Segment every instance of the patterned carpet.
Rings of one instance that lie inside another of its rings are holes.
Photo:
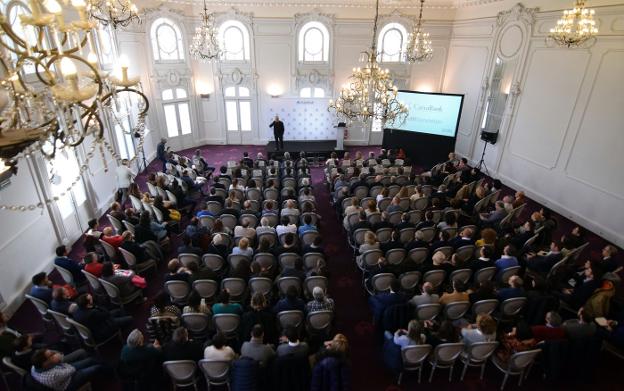
[[[484,381],[479,381],[477,369],[469,370],[464,381],[460,383],[456,372],[453,382],[449,383],[446,370],[439,371],[431,384],[427,383],[417,384],[417,375],[407,374],[401,387],[396,386],[396,376],[384,368],[381,361],[379,348],[373,339],[373,326],[365,292],[361,285],[361,277],[355,266],[346,236],[329,201],[329,195],[323,183],[323,172],[321,167],[312,169],[313,184],[319,213],[322,217],[321,231],[328,256],[328,265],[330,273],[329,295],[336,300],[336,316],[335,331],[344,333],[350,341],[353,391],[390,391],[423,389],[428,390],[497,390],[503,377],[492,365],[488,365]],[[258,152],[267,153],[266,148],[257,146],[206,146],[201,148],[208,162],[217,167],[229,160],[239,160],[245,150],[253,159]],[[11,326],[22,331],[43,331],[43,325],[33,306],[26,301],[9,322]],[[603,390],[621,389],[615,380],[616,366],[615,358],[605,354],[601,359],[598,372],[592,385]],[[531,390],[586,390],[589,384],[568,383],[553,385],[543,383],[540,370],[535,368],[523,388]],[[131,309],[135,326],[144,329],[150,301]],[[145,293],[150,299],[162,286],[164,267],[159,272],[148,276],[149,285]],[[588,232],[588,238],[591,244],[588,255],[596,257],[606,242],[598,236]],[[119,345],[111,344],[103,352],[103,358],[113,365],[118,357]],[[94,390],[116,390],[121,388],[117,382],[107,379],[94,384]],[[569,232],[574,223],[558,215],[560,233]],[[79,260],[84,253],[80,242],[74,245],[71,257]],[[531,200],[525,211],[526,216],[541,207]],[[348,150],[359,150],[366,154],[370,151],[378,152],[378,147],[357,147]],[[151,162],[147,172],[159,170],[160,162]],[[137,180],[144,190],[146,173],[142,173]],[[507,385],[507,389],[517,388],[514,377]],[[190,157],[195,148],[180,152]],[[47,333],[46,338],[52,341],[55,337],[54,333]],[[512,189],[505,189],[504,194],[513,193]],[[108,222],[104,218],[99,221],[104,225]],[[175,239],[172,248],[178,247]],[[424,374],[430,373],[428,367]],[[59,279],[53,272],[53,278]]]

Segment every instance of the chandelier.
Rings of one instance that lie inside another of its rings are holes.
[[[399,124],[404,121],[408,113],[407,107],[397,99],[398,88],[394,84],[389,69],[382,70],[377,61],[376,39],[379,8],[379,0],[376,0],[376,8],[374,22],[372,45],[370,51],[361,52],[360,61],[365,62],[364,68],[353,68],[353,72],[347,83],[342,89],[339,96],[336,100],[330,100],[328,110],[334,111],[338,117],[349,121],[358,120],[364,122],[373,119],[382,121],[382,126],[387,123]]]
[[[141,22],[136,5],[130,0],[78,0],[80,2],[88,1],[88,12],[91,17],[99,21],[106,26],[110,24],[115,29],[119,26],[126,27],[134,21]],[[76,1],[76,0],[72,0],[73,5]]]
[[[413,30],[408,36],[405,57],[410,64],[423,62],[431,60],[433,54],[433,50],[431,41],[429,38],[429,33],[422,32],[422,17],[424,0],[420,0],[420,10],[417,24]]]
[[[191,56],[196,59],[205,62],[216,61],[221,57],[223,53],[218,37],[218,30],[214,22],[214,13],[208,13],[205,0],[204,1],[204,6],[202,15],[202,22],[201,26],[197,27],[190,46],[189,49]]]
[[[569,47],[579,47],[589,43],[593,43],[598,32],[593,17],[596,12],[592,9],[585,8],[585,0],[576,0],[573,10],[563,10],[563,17],[557,21],[557,25],[551,29],[548,38],[560,46]]]
[[[112,76],[100,69],[96,52],[97,23],[88,18],[87,4],[82,0],[72,0],[71,4],[77,12],[77,19],[70,21],[64,19],[70,12],[55,0],[31,0],[29,13],[19,15],[20,21],[11,23],[4,14],[0,12],[0,165],[5,172],[8,167],[14,174],[19,160],[37,154],[52,163],[58,150],[69,150],[88,141],[91,145],[86,150],[86,159],[80,167],[80,175],[86,171],[90,160],[98,148],[103,158],[105,148],[118,159],[114,149],[104,137],[104,128],[109,126],[111,118],[124,107],[132,114],[134,127],[123,131],[139,137],[138,152],[142,149],[145,123],[149,102],[141,90],[138,77],[129,78],[127,61],[122,61],[119,75]],[[44,205],[40,204],[12,208],[0,204],[0,209],[31,210]],[[44,200],[48,204],[56,200]],[[78,177],[71,186],[78,182]]]

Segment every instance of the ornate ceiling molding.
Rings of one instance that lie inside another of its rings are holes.
[[[496,22],[499,27],[511,21],[519,21],[524,23],[530,26],[534,25],[536,19],[536,15],[539,10],[539,7],[533,8],[526,8],[522,3],[518,3],[510,9],[506,11],[502,11],[498,13]]]

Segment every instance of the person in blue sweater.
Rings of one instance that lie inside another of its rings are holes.
[[[523,288],[523,280],[519,276],[515,275],[509,278],[508,282],[511,287],[499,289],[497,297],[499,301],[502,302],[508,299],[522,297],[526,297],[526,293]]]

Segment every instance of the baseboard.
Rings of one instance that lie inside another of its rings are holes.
[[[345,146],[369,146],[369,144],[367,140],[345,140],[344,143]]]

